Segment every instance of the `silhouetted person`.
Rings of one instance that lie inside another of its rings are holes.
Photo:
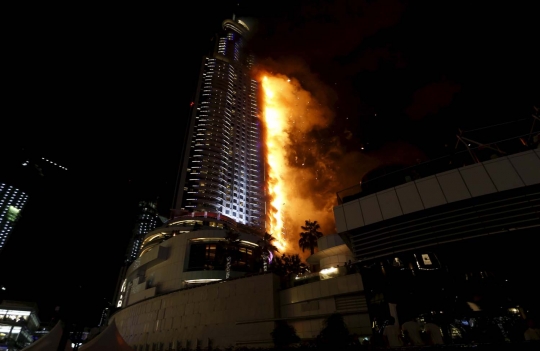
[[[416,318],[412,318],[403,324],[401,328],[404,334],[405,338],[411,345],[415,346],[419,346],[424,345],[424,341],[422,339],[422,334],[421,336],[422,331],[420,325],[416,320]]]
[[[353,265],[351,260],[349,258],[347,265],[346,263],[347,274],[351,274],[353,269]]]
[[[395,318],[391,316],[388,323],[384,328],[383,333],[383,338],[385,347],[389,348],[393,348],[402,347],[403,343],[400,329],[395,323]]]
[[[530,319],[526,322],[528,323],[528,327],[525,331],[524,333],[524,337],[526,341],[540,341],[540,330],[533,319]]]
[[[440,326],[435,323],[434,324],[433,318],[429,317],[428,317],[424,326],[424,330],[427,335],[430,344],[433,345],[440,345],[444,344],[443,338]]]

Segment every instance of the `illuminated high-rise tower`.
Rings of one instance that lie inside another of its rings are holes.
[[[2,166],[5,166],[0,173],[0,252],[3,249],[7,242],[9,236],[14,230],[16,223],[26,210],[24,209],[29,200],[38,206],[39,201],[50,203],[50,199],[46,199],[46,192],[51,191],[57,196],[60,188],[59,184],[65,184],[69,173],[67,168],[63,164],[57,163],[56,159],[52,160],[41,156],[43,150],[39,150],[20,146],[11,150],[3,155],[2,162]],[[33,220],[31,217],[26,220]]]
[[[131,263],[139,257],[142,240],[147,233],[162,224],[159,218],[155,202],[145,201],[140,201],[138,204],[138,214],[134,225],[132,238],[131,238],[126,252],[125,263]]]
[[[192,105],[191,118],[188,126],[180,172],[175,206],[175,210],[200,211],[219,213],[234,219],[236,222],[257,228],[263,229],[265,212],[264,206],[263,169],[262,149],[258,102],[258,83],[250,74],[255,59],[246,50],[245,43],[249,28],[243,21],[226,19],[222,25],[222,32],[217,37],[213,54],[203,58],[195,101]]]
[[[2,251],[7,239],[20,215],[20,211],[22,210],[28,199],[28,195],[24,192],[13,186],[4,183],[0,183],[0,251]]]
[[[119,273],[113,301],[118,301],[124,290],[120,291],[120,287],[126,277],[126,272],[130,264],[131,264],[141,255],[141,245],[146,234],[162,224],[166,219],[158,214],[157,205],[156,201],[139,201],[134,224],[132,232],[132,236],[129,241],[124,260]],[[110,311],[106,309],[102,312],[108,314]]]

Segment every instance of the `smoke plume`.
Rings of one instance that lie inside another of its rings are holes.
[[[257,76],[261,80],[266,76],[272,86],[272,98],[279,106],[284,132],[279,138],[279,153],[283,160],[279,167],[280,178],[284,181],[281,190],[285,201],[276,206],[282,206],[281,214],[283,218],[283,237],[287,244],[287,253],[298,253],[305,259],[310,253],[308,248],[303,254],[298,244],[299,235],[306,220],[317,221],[324,235],[336,233],[333,209],[337,204],[337,192],[358,183],[364,174],[381,163],[377,158],[371,157],[356,151],[347,151],[342,144],[341,138],[346,138],[346,133],[335,132],[333,105],[336,100],[335,93],[325,85],[300,61],[294,60],[276,62],[270,60],[258,65]],[[268,208],[269,212],[280,210],[275,208]]]

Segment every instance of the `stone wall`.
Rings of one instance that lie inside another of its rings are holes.
[[[238,344],[254,347],[264,347],[273,345],[270,334],[274,327],[274,320],[279,312],[276,299],[278,283],[277,277],[273,273],[226,281],[178,291],[145,300],[127,307],[117,312],[113,317],[122,336],[130,346],[162,344],[166,350],[169,346],[177,347],[178,342],[181,347],[206,347],[210,344],[214,347],[224,348]],[[268,320],[260,323],[241,323],[249,320]]]

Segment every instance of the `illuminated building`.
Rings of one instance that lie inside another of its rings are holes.
[[[31,152],[22,148],[6,153],[3,161],[6,165],[5,171],[0,172],[0,253],[6,244],[8,237],[13,230],[16,223],[24,212],[23,208],[27,203],[29,198],[39,202],[38,198],[34,198],[34,194],[42,192],[44,190],[50,190],[57,192],[57,184],[65,182],[65,178],[68,173],[68,168],[54,160],[39,156],[38,151]]]
[[[125,280],[126,271],[130,264],[134,262],[140,255],[141,246],[145,235],[163,223],[157,211],[157,203],[150,201],[139,201],[136,212],[137,213],[132,234],[126,252],[123,265],[120,270],[116,286],[115,293],[113,297],[113,301],[121,300],[121,296],[125,294],[125,284],[121,285]],[[104,308],[103,315],[108,315],[110,309]]]
[[[138,211],[137,218],[134,225],[133,234],[127,249],[125,261],[129,263],[133,262],[139,255],[142,240],[144,236],[158,225],[158,221],[160,221],[155,202],[140,201],[138,205]]]
[[[259,246],[265,217],[260,120],[258,116],[258,85],[248,72],[254,60],[244,52],[244,38],[249,29],[238,20],[223,21],[223,33],[218,37],[213,55],[203,58],[197,95],[193,105],[180,172],[175,206],[168,221],[144,235],[137,259],[129,265],[118,284],[109,323],[115,323],[123,339],[136,350],[155,349],[206,349],[231,347],[272,347],[271,333],[277,321],[285,321],[295,327],[302,340],[314,340],[322,329],[325,318],[336,312],[341,313],[351,332],[363,337],[369,337],[371,330],[365,295],[360,274],[346,271],[345,264],[354,256],[338,235],[319,238],[319,250],[309,261],[313,266],[320,267],[323,271],[285,278],[264,270],[263,255]],[[231,241],[231,233],[238,234],[238,240]]]
[[[37,315],[37,306],[33,303],[4,300],[0,305],[0,350],[20,350],[30,345],[34,340],[34,334],[41,324]]]
[[[192,105],[192,112],[187,131],[177,193],[175,209],[180,210],[220,213],[234,219],[236,222],[264,230],[264,219],[265,213],[263,183],[263,163],[261,144],[261,128],[259,119],[258,94],[258,82],[250,76],[250,71],[255,59],[245,51],[245,43],[249,28],[240,20],[228,20],[223,21],[222,27],[223,31],[217,38],[213,54],[203,58],[195,101]]]
[[[151,293],[153,281],[152,274],[148,275],[151,267],[165,260],[171,262],[164,268],[171,271],[167,273],[174,282],[170,282],[161,288],[168,290],[182,289],[191,284],[216,280],[225,279],[225,245],[227,232],[231,230],[241,233],[241,239],[238,243],[237,248],[239,256],[234,269],[230,273],[231,277],[240,276],[255,269],[255,261],[254,248],[258,247],[257,243],[259,236],[254,232],[250,232],[249,227],[238,224],[232,219],[220,214],[204,212],[186,212],[182,215],[173,218],[163,225],[147,233],[142,239],[140,252],[136,259],[128,266],[124,275],[125,279],[119,283],[118,297],[115,302],[117,307],[121,307],[127,303],[132,304],[140,299],[136,292],[141,292],[140,296],[147,298],[158,292],[155,287]]]
[[[19,218],[22,210],[28,199],[28,195],[24,192],[10,185],[4,183],[0,183],[0,251],[3,249],[9,236],[13,229],[15,224]]]
[[[518,305],[536,309],[538,290],[533,281],[538,273],[536,268],[537,246],[532,245],[540,227],[540,218],[537,205],[540,200],[540,149],[536,146],[528,147],[519,140],[513,140],[518,152],[494,156],[494,152],[505,149],[481,145],[476,155],[489,151],[484,159],[475,158],[472,162],[469,151],[462,154],[468,158],[468,164],[458,168],[453,165],[463,165],[463,160],[445,158],[392,173],[392,179],[381,177],[338,193],[339,205],[334,208],[337,232],[349,246],[359,264],[366,290],[372,293],[368,300],[379,302],[370,304],[372,318],[380,320],[390,313],[401,323],[412,316],[428,313],[452,313],[463,310],[463,315],[484,309],[493,315],[504,315],[516,313]]]
[[[309,263],[322,268],[321,272],[315,272],[284,279],[271,272],[263,272],[258,247],[259,234],[221,214],[202,212],[186,212],[147,234],[143,240],[140,256],[129,267],[119,289],[118,298],[115,302],[116,311],[111,315],[109,323],[114,321],[122,337],[129,345],[138,350],[147,348],[172,349],[220,348],[231,346],[263,347],[272,345],[270,334],[278,320],[282,320],[295,327],[301,340],[313,340],[323,328],[324,319],[336,312],[341,313],[350,331],[361,337],[370,337],[371,329],[362,280],[357,272],[347,272],[345,265],[354,256],[338,235],[324,236],[318,240],[319,252],[307,259]],[[232,250],[226,238],[229,231],[239,233],[239,240]],[[227,257],[235,257],[227,279]]]
[[[117,308],[123,308],[122,312],[117,312],[114,318],[122,318],[117,314],[132,310],[132,305],[144,300],[160,300],[163,293],[177,291],[181,296],[186,288],[198,285],[242,276],[255,270],[255,251],[264,223],[265,213],[263,183],[263,164],[258,102],[258,83],[249,73],[255,59],[245,51],[245,41],[250,29],[241,21],[233,18],[223,21],[221,33],[217,36],[212,54],[203,57],[195,99],[192,103],[180,166],[174,210],[168,222],[145,235],[140,248],[131,252],[138,258],[129,265],[118,284],[113,304]],[[242,240],[237,244],[239,257],[228,272],[224,250],[225,238],[229,229],[240,233]],[[138,341],[138,336],[122,334],[128,342]],[[135,330],[128,330],[119,322],[119,330],[132,334]],[[271,285],[266,294],[274,294]],[[267,277],[268,283],[272,285],[272,279]]]

